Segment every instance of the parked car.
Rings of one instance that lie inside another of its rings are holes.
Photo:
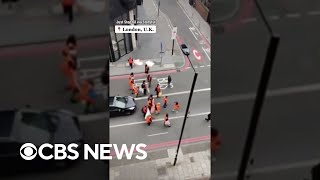
[[[29,108],[24,109],[4,110],[0,110],[0,163],[2,168],[1,171],[10,173],[11,171],[22,170],[36,170],[46,168],[52,169],[69,167],[73,161],[67,159],[65,160],[43,160],[38,155],[32,160],[24,160],[20,155],[20,149],[24,143],[33,143],[38,149],[43,143],[56,144],[63,144],[67,145],[72,143],[76,143],[79,145],[77,149],[81,157],[82,148],[84,143],[79,121],[76,115],[68,111],[62,110],[41,111]],[[52,149],[48,148],[42,152],[49,155],[54,153]],[[6,170],[3,169],[4,166]]]
[[[183,54],[188,55],[190,54],[190,51],[188,45],[184,44],[181,44],[181,49],[183,53]]]
[[[110,117],[120,116],[125,115],[129,115],[133,114],[136,110],[136,105],[135,100],[133,97],[129,96],[112,96],[110,97],[109,98],[109,107]]]

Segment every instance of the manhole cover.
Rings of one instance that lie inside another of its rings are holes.
[[[159,176],[166,175],[166,168],[164,167],[160,167],[162,168],[158,168],[157,171]]]

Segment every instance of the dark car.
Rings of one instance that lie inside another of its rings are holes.
[[[129,115],[133,114],[136,110],[136,105],[135,100],[133,97],[129,96],[112,96],[110,97],[109,98],[109,109],[110,115],[111,117],[125,115]]]
[[[43,143],[56,144],[62,144],[66,145],[77,142],[78,146],[77,150],[81,157],[82,148],[84,143],[82,134],[77,116],[70,112],[62,110],[42,111],[26,108],[27,109],[5,110],[0,111],[0,161],[1,167],[6,167],[6,171],[1,169],[2,172],[9,172],[13,170],[30,170],[28,169],[36,170],[45,168],[48,169],[64,168],[71,164],[72,161],[67,159],[65,160],[43,160],[38,155],[32,160],[24,160],[20,155],[20,149],[24,143],[33,143],[38,149]],[[47,155],[54,154],[53,150],[47,147],[43,152]]]
[[[183,53],[183,54],[187,55],[191,54],[190,53],[188,45],[184,44],[181,44],[181,49]]]

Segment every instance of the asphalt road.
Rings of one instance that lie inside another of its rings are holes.
[[[176,38],[182,42],[182,43],[186,43],[189,47],[190,51],[190,55],[189,57],[193,65],[198,67],[200,66],[204,66],[211,65],[211,55],[210,51],[211,47],[210,45],[203,37],[197,29],[188,18],[182,9],[178,4],[176,1],[167,0],[163,0],[161,1],[160,10],[169,18],[172,25],[177,27],[177,34],[179,38]],[[194,50],[198,52],[199,53],[194,54],[193,52]]]
[[[144,143],[148,145],[163,143],[170,141],[177,140],[182,126],[183,118],[188,100],[193,74],[194,74],[190,68],[189,70],[172,74],[171,74],[173,86],[172,89],[163,85],[163,95],[168,95],[168,107],[159,114],[154,116],[156,120],[148,127],[140,110],[146,103],[146,96],[137,98],[136,97],[137,111],[134,115],[115,117],[110,119],[110,143],[123,144]],[[208,97],[210,96],[210,68],[204,67],[199,74],[192,100],[190,108],[190,116],[187,121],[183,138],[191,138],[209,135],[210,129],[210,123],[206,122],[204,119],[210,110],[210,102]],[[110,80],[110,96],[119,95],[131,95],[126,78],[119,80]],[[169,128],[163,127],[163,119],[165,112],[169,112],[169,119],[171,119],[172,126]],[[154,76],[154,78],[150,90],[154,95],[154,87],[158,79],[167,78],[168,74]],[[178,101],[181,105],[181,110],[177,113],[170,112],[172,111],[174,101]],[[155,98],[155,102],[162,102],[162,98],[159,99]],[[140,81],[138,78],[136,82]]]
[[[77,113],[82,113],[84,107],[78,103],[77,105],[69,103],[70,94],[64,91],[64,87],[66,86],[66,79],[62,74],[59,67],[62,61],[61,52],[65,42],[58,42],[56,43],[44,44],[7,48],[0,49],[0,55],[1,59],[0,66],[0,80],[5,85],[1,87],[0,103],[0,107],[4,109],[7,108],[21,107],[27,104],[31,105],[35,108],[45,109],[58,108],[62,108],[71,110]],[[105,53],[105,38],[96,38],[98,39],[85,40],[81,40],[78,42],[79,46],[79,57],[89,57],[95,54],[101,54]],[[86,68],[85,65],[81,65],[81,68]]]
[[[253,165],[248,168],[258,173],[251,178],[253,179],[301,179],[310,177],[310,167],[320,160],[320,145],[316,139],[319,135],[319,118],[320,114],[318,110],[319,104],[319,57],[318,34],[320,26],[317,25],[320,17],[315,11],[320,9],[319,5],[313,6],[301,1],[295,1],[295,6],[290,7],[293,11],[280,11],[284,14],[278,14],[270,8],[274,2],[264,3],[270,5],[266,9],[268,18],[275,18],[270,21],[275,33],[280,35],[281,39],[276,59],[269,84],[269,96],[264,104],[251,157],[255,160]],[[219,34],[214,37],[215,49],[215,68],[212,74],[213,88],[214,92],[212,100],[215,126],[219,128],[223,141],[223,146],[217,155],[216,160],[213,164],[213,174],[215,179],[236,179],[233,173],[238,169],[249,123],[250,115],[253,105],[254,93],[257,87],[268,43],[268,34],[260,19],[253,15],[250,20],[242,24],[232,31],[224,34]]]

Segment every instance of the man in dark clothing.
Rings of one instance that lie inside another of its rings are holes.
[[[147,88],[145,82],[145,80],[143,80],[141,87],[143,88],[143,92],[145,96],[147,93]]]
[[[153,77],[149,74],[148,73],[147,80],[149,88],[151,87],[152,78]]]
[[[168,88],[170,86],[171,89],[171,82],[172,80],[170,74],[168,77]]]
[[[208,116],[208,117],[204,119],[208,121],[211,120],[211,114],[210,112],[207,116]]]
[[[149,72],[149,68],[147,64],[145,64],[145,73],[148,74]]]

